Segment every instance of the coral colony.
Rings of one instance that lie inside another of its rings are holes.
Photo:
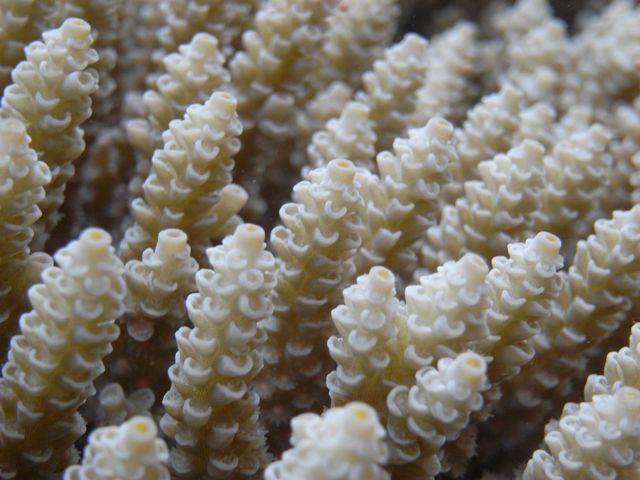
[[[640,314],[640,19],[640,5],[634,0],[567,2],[482,0],[0,0],[0,349],[0,479],[52,480],[259,479],[271,480],[582,479],[640,479],[640,324],[633,324]]]

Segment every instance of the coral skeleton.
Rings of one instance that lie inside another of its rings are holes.
[[[449,0],[0,0],[0,480],[186,480],[263,479],[270,480],[625,479],[640,478],[640,109],[640,5],[637,0]]]

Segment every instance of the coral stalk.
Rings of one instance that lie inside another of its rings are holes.
[[[124,311],[125,284],[122,277],[123,265],[114,252],[109,235],[101,229],[87,229],[78,239],[56,253],[54,257],[58,266],[47,268],[42,274],[42,282],[29,289],[29,299],[34,309],[20,318],[20,334],[12,339],[7,363],[3,367],[0,382],[0,463],[4,474],[34,475],[38,472],[57,472],[70,461],[70,449],[74,441],[84,433],[85,424],[77,409],[96,391],[92,381],[104,371],[103,358],[113,350],[111,345],[120,333],[115,321]]]
[[[271,315],[273,308],[269,296],[275,285],[275,261],[272,255],[265,251],[264,231],[257,226],[246,224],[241,226],[220,245],[207,251],[213,270],[200,270],[196,277],[198,291],[187,298],[187,308],[193,327],[181,327],[176,334],[178,349],[175,364],[168,370],[172,385],[162,402],[167,410],[161,421],[161,428],[176,445],[171,454],[171,470],[180,478],[204,479],[247,478],[256,474],[266,463],[265,435],[258,423],[258,395],[248,386],[264,365],[258,348],[265,340],[265,333],[259,324]]]

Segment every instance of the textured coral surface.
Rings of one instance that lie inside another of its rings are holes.
[[[521,478],[531,480],[640,478],[640,283],[640,3],[631,0],[0,0],[0,479],[92,480],[141,479],[393,480]]]

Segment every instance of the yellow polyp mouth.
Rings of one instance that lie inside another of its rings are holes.
[[[138,422],[135,426],[135,430],[139,433],[144,434],[144,433],[148,433],[149,431],[148,425],[144,422]]]
[[[100,231],[94,230],[92,231],[91,231],[89,235],[91,240],[95,240],[96,241],[101,239],[102,237],[102,235]]]
[[[338,166],[343,168],[347,168],[351,165],[350,164],[349,162],[345,160],[342,160],[338,162]]]
[[[481,367],[482,363],[479,358],[475,357],[470,357],[467,362],[471,367],[475,367],[476,368]]]
[[[379,270],[378,272],[378,276],[381,278],[386,280],[390,278],[390,275],[388,271],[384,270]]]
[[[245,225],[245,227],[246,231],[251,232],[257,231],[257,227],[253,225]]]
[[[560,243],[558,238],[554,235],[551,233],[545,233],[544,236],[545,240],[551,243]]]
[[[355,417],[359,420],[365,420],[368,418],[368,414],[366,410],[362,409],[356,409],[354,412]]]

